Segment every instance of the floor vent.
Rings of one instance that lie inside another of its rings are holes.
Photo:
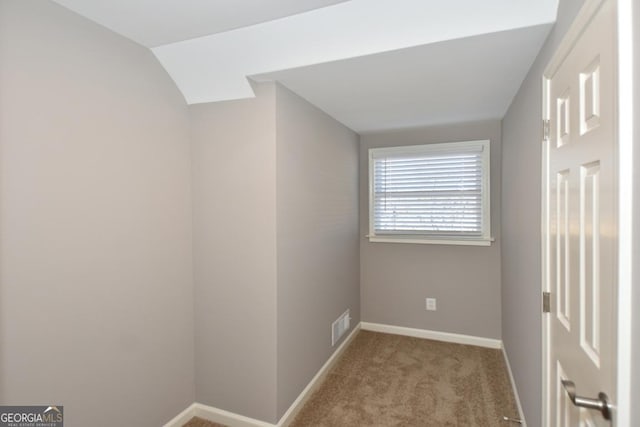
[[[333,322],[331,330],[332,330],[332,346],[336,346],[335,345],[350,327],[350,322],[351,318],[350,314],[350,310],[346,310],[336,321]]]

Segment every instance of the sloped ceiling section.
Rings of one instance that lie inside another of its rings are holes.
[[[250,97],[253,93],[246,76],[339,60],[479,35],[550,23],[555,20],[557,0],[458,0],[436,1],[414,0],[352,0],[331,6],[243,28],[153,48],[155,54],[180,88],[189,104]]]
[[[278,81],[357,132],[362,133],[389,129],[494,119],[503,117],[548,34],[552,24],[535,26],[430,44],[344,60],[252,76],[255,81]]]
[[[53,0],[56,2],[146,47],[153,47],[231,30],[280,18],[339,3],[346,0]]]
[[[173,79],[189,104],[203,103],[254,97],[249,78],[259,81],[277,80],[356,131],[363,132],[389,128],[502,117],[555,21],[559,0],[269,0],[53,0],[108,28],[150,48]]]

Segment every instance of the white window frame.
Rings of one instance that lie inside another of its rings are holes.
[[[419,244],[471,245],[476,246],[489,246],[494,239],[491,237],[490,178],[490,140],[476,140],[470,141],[424,144],[420,145],[373,148],[369,148],[369,170],[368,174],[369,184],[369,232],[367,236],[370,242],[410,243]],[[467,236],[469,237],[436,235],[427,233],[421,234],[382,234],[376,235],[375,231],[374,186],[374,158],[386,154],[416,154],[431,153],[442,151],[462,150],[482,146],[482,232],[480,236]]]

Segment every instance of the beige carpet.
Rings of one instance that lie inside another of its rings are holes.
[[[379,426],[464,427],[505,426],[510,425],[501,421],[503,416],[519,418],[501,351],[483,348],[365,331],[361,331],[350,345],[322,384],[298,414],[291,427],[313,426],[318,427],[374,427]],[[188,427],[212,427],[216,424],[189,424]]]
[[[183,426],[184,427],[226,427],[224,425],[205,420],[201,418],[197,417],[193,417],[188,423]]]

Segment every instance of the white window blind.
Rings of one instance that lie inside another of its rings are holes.
[[[370,149],[370,238],[385,240],[392,238],[417,239],[436,241],[489,241],[489,141],[473,141],[467,142]]]

